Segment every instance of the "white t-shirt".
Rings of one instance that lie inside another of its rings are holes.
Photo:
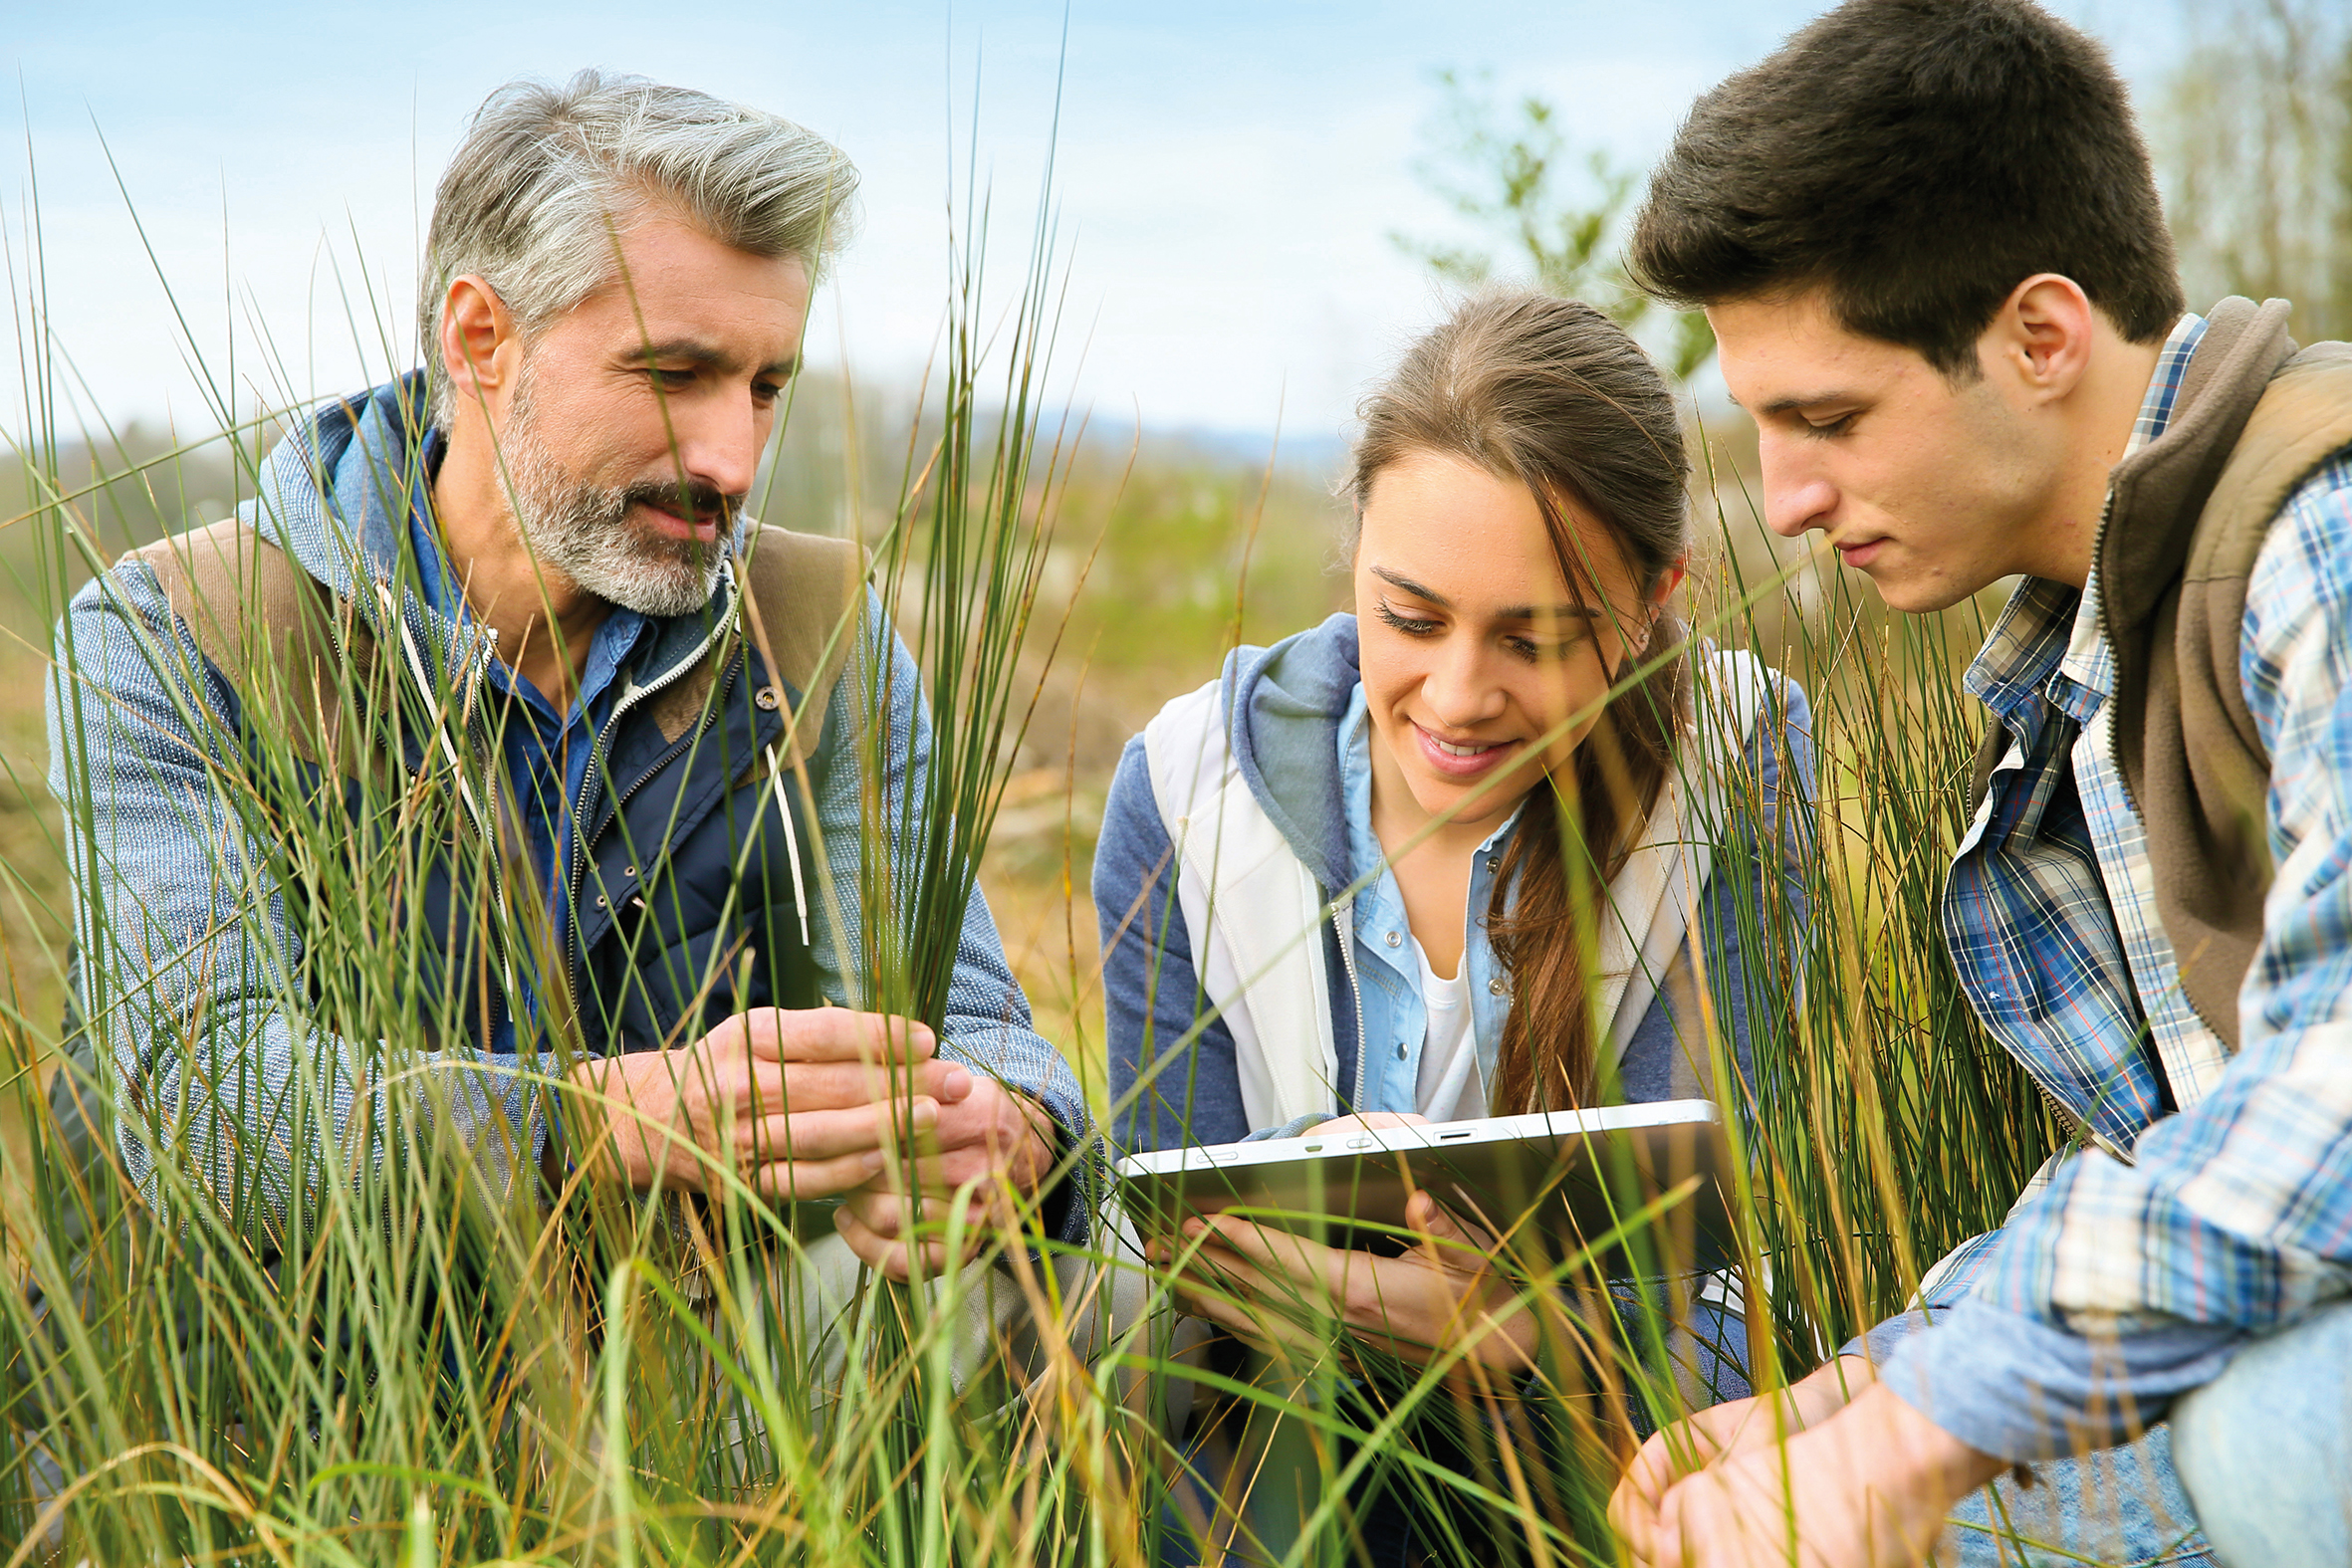
[[[1427,1020],[1425,1037],[1416,1080],[1416,1108],[1433,1122],[1473,1119],[1487,1115],[1487,1098],[1478,1056],[1467,963],[1458,963],[1454,978],[1437,977],[1418,941],[1413,942]]]

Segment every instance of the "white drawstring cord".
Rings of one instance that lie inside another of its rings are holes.
[[[461,800],[486,843],[496,844],[488,820],[473,792],[457,751],[449,736],[443,713],[410,630],[388,587],[378,580],[376,586],[387,618],[399,628],[401,645],[411,674],[428,706],[428,716],[445,757],[453,771]]]
[[[429,719],[453,775],[461,800],[492,857],[494,869],[500,849],[491,824],[472,789],[462,762],[449,734],[443,713],[407,623],[390,588],[379,579],[374,583],[386,618],[399,628],[401,646],[410,672],[427,706]],[[521,996],[506,946],[500,943],[501,975],[509,999]]]
[[[807,900],[795,822],[784,785],[785,773],[777,748],[771,747],[768,754],[772,787],[786,836],[801,937],[805,948],[812,946]]]

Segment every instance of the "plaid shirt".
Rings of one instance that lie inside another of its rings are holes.
[[[2094,1150],[2060,1157],[2020,1200],[2003,1231],[1965,1247],[1929,1292],[1931,1303],[1960,1303],[1896,1351],[1885,1372],[1895,1390],[1975,1448],[2019,1459],[2122,1437],[2222,1370],[2235,1344],[2352,1287],[2352,454],[2338,454],[2291,493],[2263,545],[2248,590],[2240,653],[2244,691],[2273,764],[2267,829],[2276,872],[2259,950],[2241,995],[2242,1048],[2234,1059],[2188,1005],[2156,906],[2144,829],[2111,759],[2112,654],[2097,624],[2096,591],[2033,578],[2019,586],[1967,678],[2012,738],[1952,868],[1943,918],[1959,977],[1981,1018],[2086,1132]],[[2191,315],[2168,337],[2133,432],[2132,451],[2163,433],[2204,321]]]

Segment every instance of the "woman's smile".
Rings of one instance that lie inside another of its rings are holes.
[[[1415,721],[1407,719],[1420,743],[1420,750],[1427,765],[1454,781],[1482,778],[1522,748],[1519,740],[1448,740]]]

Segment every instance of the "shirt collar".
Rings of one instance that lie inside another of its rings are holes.
[[[2162,345],[2123,454],[2127,459],[2168,430],[2188,364],[2208,326],[2204,318],[2189,312],[2176,323]],[[2075,610],[2059,672],[2100,699],[2111,694],[2112,662],[2100,622],[2097,574],[2094,562]],[[2076,715],[2087,720],[2087,712]]]
[[[2195,313],[2187,313],[2176,323],[2163,343],[2123,455],[2128,458],[2165,432],[2169,425],[2189,361],[2207,330],[2206,320]]]
[[[2026,577],[2019,583],[1963,680],[1965,688],[2004,718],[2017,719],[2036,711],[2048,680],[2064,656],[2080,596],[2072,586],[2042,577]]]

